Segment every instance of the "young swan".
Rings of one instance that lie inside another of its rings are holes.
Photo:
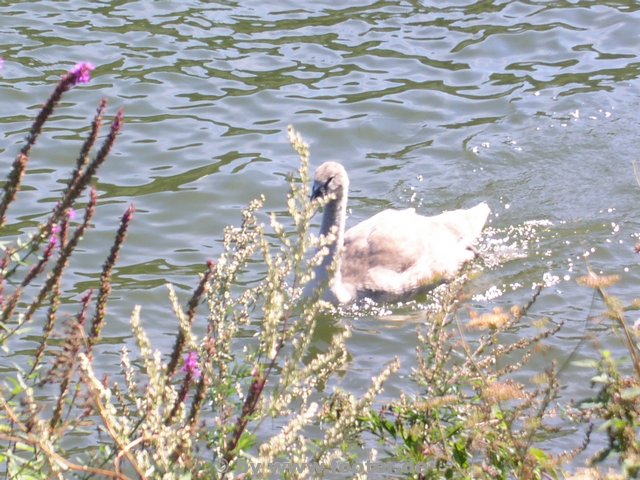
[[[398,210],[387,209],[358,224],[345,232],[345,225],[349,183],[347,172],[341,164],[330,161],[322,164],[315,173],[311,199],[326,198],[320,231],[321,236],[334,231],[337,237],[322,262],[315,270],[315,279],[307,287],[307,294],[322,284],[329,285],[324,298],[334,303],[348,303],[367,296],[376,301],[398,301],[409,298],[455,276],[463,264],[475,257],[472,245],[479,236],[491,211],[485,202],[471,208],[445,212],[436,216],[428,217],[416,214],[413,208]],[[337,263],[333,278],[329,279],[329,269],[335,259]]]

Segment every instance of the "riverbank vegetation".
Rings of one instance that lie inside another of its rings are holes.
[[[16,204],[34,145],[60,101],[73,87],[89,81],[92,65],[81,63],[63,77],[35,121],[5,180],[0,203],[0,346],[2,350],[0,389],[0,472],[7,478],[383,478],[634,478],[640,473],[638,430],[640,415],[640,360],[635,329],[627,322],[627,311],[640,307],[640,302],[625,306],[605,291],[617,278],[589,274],[580,281],[604,302],[602,317],[620,336],[630,355],[619,360],[603,349],[598,360],[579,364],[592,373],[593,397],[566,401],[558,373],[564,367],[545,357],[548,342],[564,325],[531,314],[544,290],[539,286],[526,304],[477,313],[467,306],[467,274],[440,291],[438,302],[418,330],[418,347],[412,376],[415,392],[380,400],[385,381],[399,369],[399,361],[390,358],[363,391],[339,389],[331,382],[349,369],[349,327],[337,327],[328,345],[316,349],[313,345],[318,320],[336,316],[317,296],[304,298],[299,295],[333,238],[318,238],[310,233],[309,148],[295,131],[289,130],[291,144],[300,158],[300,169],[289,178],[288,215],[264,215],[262,198],[254,199],[240,215],[238,226],[225,228],[223,251],[217,259],[205,263],[184,305],[170,284],[168,294],[177,326],[171,351],[159,351],[145,332],[145,310],[132,305],[130,323],[134,345],[121,347],[119,375],[106,376],[101,367],[106,360],[100,342],[107,315],[113,272],[136,213],[132,204],[124,210],[110,250],[105,252],[96,287],[76,295],[69,292],[67,276],[71,259],[95,218],[98,193],[92,185],[125,123],[122,110],[116,113],[103,134],[108,102],[101,101],[65,187],[47,218],[32,232],[14,230],[7,218]],[[518,373],[532,360],[547,365],[528,383]],[[603,448],[586,458],[584,453],[596,432],[605,439]],[[550,442],[570,437],[565,449],[547,448]],[[252,265],[264,265],[261,276],[246,278]]]

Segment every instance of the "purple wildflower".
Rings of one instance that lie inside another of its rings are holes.
[[[72,208],[69,208],[67,212],[67,215],[68,219],[72,221],[76,219],[77,215],[76,210]]]
[[[4,60],[1,56],[0,58],[0,69],[2,69],[4,65]]]
[[[187,355],[185,359],[184,364],[182,368],[182,371],[195,378],[196,380],[199,379],[202,373],[199,367],[198,358],[198,354],[194,351],[190,351]]]
[[[58,224],[54,224],[51,229],[51,235],[49,239],[49,243],[53,245],[54,247],[58,247],[59,245],[59,236],[61,232],[61,226]]]
[[[71,69],[69,73],[75,76],[74,82],[77,86],[78,83],[87,84],[91,80],[90,73],[96,68],[93,64],[89,62],[82,62],[77,64]]]

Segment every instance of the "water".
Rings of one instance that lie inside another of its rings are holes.
[[[490,241],[521,242],[516,255],[476,279],[473,307],[481,311],[528,301],[535,283],[550,283],[531,312],[534,318],[550,317],[567,323],[544,357],[522,373],[530,378],[554,358],[561,363],[577,345],[577,358],[598,358],[596,344],[625,355],[617,334],[588,318],[602,308],[575,279],[589,271],[621,274],[621,283],[609,290],[628,304],[635,298],[640,269],[633,248],[640,235],[636,204],[640,189],[633,167],[638,158],[640,5],[632,1],[448,1],[348,1],[343,7],[329,1],[220,2],[45,2],[0,2],[0,54],[6,62],[0,74],[0,154],[7,170],[33,118],[59,76],[80,60],[97,64],[91,84],[71,91],[36,147],[18,206],[11,213],[12,228],[25,231],[44,219],[71,167],[98,99],[107,97],[111,114],[123,106],[127,122],[113,154],[99,175],[100,200],[94,230],[85,239],[69,279],[75,299],[95,283],[121,215],[130,202],[138,209],[117,270],[105,335],[106,352],[115,357],[120,344],[130,342],[128,320],[134,304],[141,304],[143,321],[156,347],[168,352],[176,327],[163,283],[174,283],[185,300],[205,260],[218,256],[223,226],[239,222],[239,209],[263,192],[268,210],[285,210],[286,176],[298,162],[286,139],[286,126],[293,123],[311,145],[313,164],[336,158],[345,164],[351,176],[351,225],[385,207],[415,207],[426,215],[487,200],[493,210]],[[401,358],[403,371],[389,382],[385,396],[416,389],[407,378],[415,361],[415,330],[426,314],[406,309],[392,316],[345,317],[342,321],[353,325],[350,372],[343,381],[357,392],[394,356]],[[589,395],[589,372],[567,365],[561,376],[568,399]],[[547,447],[564,449],[568,440],[563,438]],[[579,342],[589,332],[596,341]]]

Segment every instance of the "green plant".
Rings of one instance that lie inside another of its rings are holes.
[[[170,304],[179,322],[174,348],[166,354],[154,349],[143,328],[141,307],[134,307],[130,323],[139,349],[135,359],[126,348],[121,355],[122,374],[112,379],[101,379],[96,351],[107,316],[107,303],[111,290],[111,276],[134,214],[133,205],[124,213],[112,247],[104,263],[97,293],[86,291],[76,313],[60,326],[56,314],[64,291],[63,278],[68,261],[94,217],[97,194],[92,190],[82,221],[74,222],[77,200],[107,156],[122,126],[123,114],[119,111],[103,144],[92,161],[87,158],[98,135],[106,102],[102,102],[63,195],[46,222],[32,235],[4,247],[0,282],[3,293],[0,341],[8,352],[11,340],[20,341],[32,325],[41,324],[43,331],[30,369],[6,377],[0,387],[0,441],[6,447],[0,457],[9,478],[65,478],[70,474],[83,477],[128,478],[225,478],[239,474],[266,477],[280,464],[278,473],[288,478],[305,478],[314,472],[328,469],[336,458],[352,460],[346,441],[358,435],[357,418],[371,408],[385,378],[398,368],[397,361],[390,363],[361,396],[344,393],[344,409],[338,418],[329,413],[332,397],[320,394],[332,375],[346,369],[348,328],[339,329],[324,352],[308,356],[319,312],[323,307],[321,292],[306,298],[299,295],[333,238],[316,238],[308,232],[313,209],[309,201],[308,146],[290,129],[291,142],[302,160],[298,178],[290,178],[289,221],[294,235],[272,214],[270,222],[272,237],[258,218],[264,199],[254,200],[242,213],[241,226],[225,228],[223,252],[216,262],[209,261],[184,310],[173,288],[169,285]],[[65,75],[38,117],[4,187],[0,211],[3,223],[7,209],[16,199],[32,145],[63,94],[73,85],[87,81],[90,69],[84,63]],[[261,279],[247,283],[243,277],[252,264],[265,265]],[[206,332],[200,339],[191,330],[196,321],[206,322]],[[79,452],[70,447],[79,437],[94,438]],[[310,441],[304,431],[323,423],[322,431]],[[280,425],[276,432],[260,428],[267,418]],[[50,342],[56,334],[63,340]],[[315,256],[306,253],[317,248]],[[205,301],[206,311],[199,307]]]
[[[556,402],[560,387],[553,364],[537,378],[533,388],[511,378],[540,348],[544,340],[558,331],[562,325],[551,325],[532,337],[505,344],[504,340],[522,320],[540,292],[539,288],[530,303],[524,307],[515,307],[509,313],[499,309],[481,315],[471,311],[467,323],[463,326],[457,314],[460,303],[461,285],[452,285],[443,299],[442,309],[430,316],[425,332],[419,333],[418,363],[413,378],[424,390],[418,397],[405,396],[382,409],[370,412],[363,420],[365,428],[380,438],[384,444],[395,443],[395,455],[412,466],[409,472],[415,478],[512,478],[559,477],[559,466],[578,451],[559,457],[542,450],[536,443],[556,431],[552,420],[556,415]],[[478,337],[470,336],[470,330],[488,331]]]
[[[586,360],[575,362],[577,366],[593,369],[597,372],[592,379],[592,385],[599,388],[597,392],[592,398],[585,399],[577,403],[578,410],[577,415],[590,422],[597,423],[597,430],[606,433],[607,445],[598,451],[589,461],[590,466],[596,466],[611,457],[617,456],[622,466],[623,478],[640,478],[640,439],[638,432],[640,425],[640,357],[637,344],[637,329],[631,327],[627,324],[625,311],[638,309],[638,301],[627,308],[615,297],[608,294],[606,289],[620,280],[617,275],[601,276],[589,271],[589,274],[579,279],[580,283],[593,289],[607,307],[606,318],[614,320],[614,327],[622,334],[623,342],[629,352],[629,357],[616,359],[609,350],[600,350],[601,360]],[[630,363],[634,374],[625,374],[621,373]]]

